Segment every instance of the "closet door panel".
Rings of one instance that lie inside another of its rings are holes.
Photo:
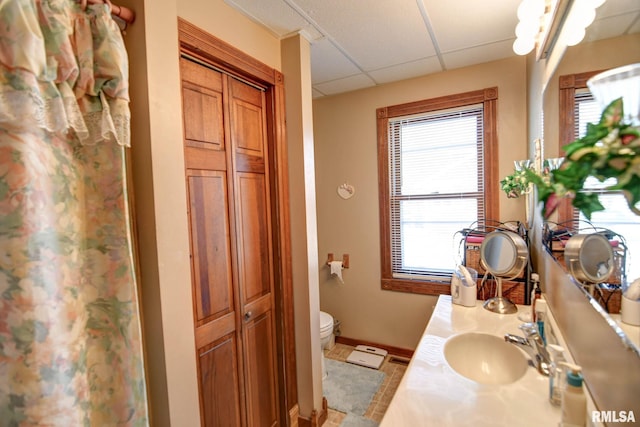
[[[182,88],[185,144],[192,147],[216,150],[224,150],[223,102],[222,91],[222,77],[220,73],[182,58],[181,62]]]
[[[264,175],[247,173],[238,173],[236,181],[238,228],[238,242],[240,273],[240,287],[242,294],[242,300],[244,304],[250,303],[256,299],[271,292],[269,243],[268,226],[266,212],[265,188],[266,184]]]
[[[190,223],[192,283],[195,337],[197,350],[202,424],[206,426],[278,426],[280,422],[274,293],[273,246],[271,231],[271,216],[266,121],[266,96],[262,90],[190,60],[181,58],[185,160],[188,214]]]
[[[228,82],[229,90],[228,96],[231,134],[228,140],[232,148],[234,172],[234,192],[238,265],[238,290],[243,319],[242,332],[247,415],[248,426],[272,426],[279,425],[276,355],[272,242],[271,237],[268,177],[266,168],[267,160],[265,117],[265,96],[261,90],[230,78]]]
[[[196,319],[198,325],[215,320],[233,311],[233,295],[231,267],[229,224],[227,198],[227,185],[225,173],[213,171],[192,171],[188,179],[188,191],[190,207],[192,272],[194,288]]]
[[[198,355],[199,361],[202,417],[204,426],[208,427],[231,426],[241,426],[241,405],[237,364],[238,357],[237,352],[237,345],[234,334],[229,334],[216,342],[199,350]]]
[[[194,330],[198,359],[199,393],[202,425],[207,427],[232,426],[244,426],[246,418],[241,330],[237,279],[234,274],[235,262],[235,249],[232,170],[230,166],[231,154],[224,139],[226,134],[224,93],[222,74],[183,58],[181,62],[186,183],[187,189],[187,206],[190,229],[192,286],[194,317]]]
[[[273,426],[278,425],[276,378],[274,354],[275,355],[272,312],[268,311],[246,324],[244,329],[245,369],[245,382],[252,385],[247,388],[247,402],[248,425],[252,427]]]
[[[204,147],[212,149],[219,149],[223,142],[223,133],[221,128],[221,124],[217,121],[203,121],[198,115],[198,113],[205,116],[214,116],[221,110],[222,102],[221,98],[218,94],[198,88],[191,87],[185,84],[183,88],[183,100],[185,108],[185,121],[184,126],[185,138],[189,146],[200,147]],[[214,145],[210,148],[207,144]]]
[[[264,127],[263,108],[263,95],[262,91],[242,83],[233,80],[231,84],[233,93],[232,102],[232,131],[236,152],[246,155],[256,156],[261,158],[264,157],[264,138],[263,131]]]

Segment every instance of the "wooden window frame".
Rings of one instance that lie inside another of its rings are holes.
[[[381,288],[387,290],[430,295],[448,294],[450,290],[450,284],[424,280],[414,279],[394,278],[392,269],[391,252],[392,248],[391,235],[388,141],[388,131],[389,119],[409,115],[425,113],[476,104],[483,104],[484,136],[484,164],[485,190],[484,195],[485,219],[497,218],[499,210],[497,112],[498,88],[493,87],[475,91],[423,100],[409,103],[383,107],[376,110],[377,122],[379,206],[380,220],[381,252]]]
[[[565,156],[564,146],[575,140],[574,130],[575,128],[575,116],[574,112],[576,91],[582,89],[587,88],[587,81],[595,75],[600,73],[605,70],[598,70],[586,72],[559,76],[559,157]],[[560,224],[572,224],[575,219],[575,212],[570,200],[566,198],[561,201],[557,210],[558,216],[556,221]]]

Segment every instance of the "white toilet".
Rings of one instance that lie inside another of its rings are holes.
[[[327,372],[325,364],[324,351],[325,348],[331,349],[335,343],[335,339],[333,333],[334,324],[334,320],[332,316],[326,312],[320,311],[320,333],[321,345],[322,379],[326,378]]]

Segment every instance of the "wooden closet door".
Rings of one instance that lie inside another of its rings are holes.
[[[263,91],[229,77],[228,81],[229,95],[230,139],[233,152],[237,251],[239,272],[238,277],[240,306],[243,316],[242,334],[247,417],[248,426],[279,426],[279,419],[276,369],[276,352],[272,236],[270,228],[270,200],[267,171],[267,161],[265,96]]]
[[[255,427],[280,426],[278,401],[273,257],[266,129],[265,95],[264,91],[184,58],[181,62],[185,156],[191,247],[192,288],[195,317],[194,321],[198,361],[201,412],[203,426],[244,426]]]
[[[233,180],[225,135],[223,89],[223,75],[217,72],[183,58],[181,63],[185,157],[191,248],[192,289],[195,317],[194,322],[198,363],[201,417],[203,426],[242,426],[244,415],[241,349],[236,287],[233,272],[233,253],[235,249],[233,218],[233,203],[229,203]]]

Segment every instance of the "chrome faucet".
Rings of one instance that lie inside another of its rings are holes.
[[[542,338],[539,334],[537,326],[535,323],[523,323],[518,327],[524,332],[524,337],[507,333],[504,338],[506,342],[516,345],[527,353],[540,374],[547,376],[550,374],[550,358]]]

